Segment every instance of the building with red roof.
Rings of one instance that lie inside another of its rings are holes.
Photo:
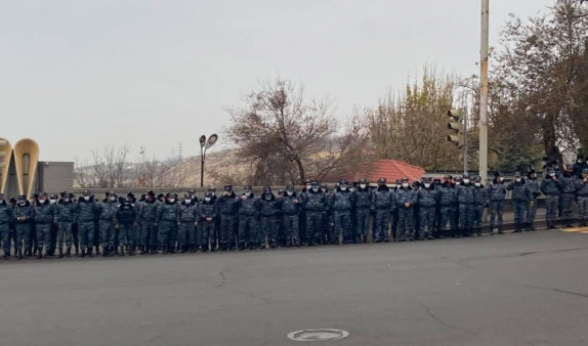
[[[411,181],[420,180],[426,172],[423,168],[411,165],[401,161],[393,160],[379,160],[368,163],[364,163],[356,167],[332,174],[330,180],[334,181],[344,179],[351,182],[355,182],[362,178],[368,179],[368,182],[374,183],[381,178],[386,178],[388,183],[393,183],[397,180],[406,177]]]

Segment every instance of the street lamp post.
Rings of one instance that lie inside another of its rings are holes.
[[[488,95],[489,43],[489,0],[481,0],[482,5],[481,18],[481,66],[480,105],[480,119],[479,128],[480,132],[479,137],[479,173],[484,184],[487,181],[488,159]]]
[[[208,138],[204,135],[201,136],[199,140],[201,149],[201,182],[200,186],[203,187],[204,185],[204,174],[205,158],[207,150],[211,147],[216,143],[218,139],[218,135],[214,134]]]

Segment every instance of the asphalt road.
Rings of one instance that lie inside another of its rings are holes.
[[[295,345],[300,343],[286,339],[288,332],[308,328],[341,328],[351,333],[347,339],[317,343],[327,345],[588,345],[588,234],[542,231],[533,233],[429,242],[313,248],[257,252],[138,257],[134,258],[11,261],[0,263],[0,345],[83,345]]]

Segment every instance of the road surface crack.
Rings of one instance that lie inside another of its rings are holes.
[[[474,335],[477,334],[475,331],[473,331],[463,328],[455,326],[446,322],[441,318],[436,315],[430,307],[425,304],[421,302],[420,304],[425,310],[428,315],[434,320],[441,325],[447,328],[451,329],[465,333]]]
[[[588,299],[588,294],[570,291],[565,290],[556,288],[546,287],[527,284],[523,284],[524,287],[548,291],[570,295],[574,296]]]

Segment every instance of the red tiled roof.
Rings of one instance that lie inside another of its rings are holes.
[[[353,182],[357,181],[362,178],[366,179],[370,182],[375,182],[381,178],[386,178],[388,183],[393,183],[398,179],[405,177],[409,178],[412,181],[421,179],[425,173],[424,169],[416,166],[413,166],[401,161],[391,160],[381,160],[368,163],[364,163],[354,169],[350,169],[345,172],[339,172],[332,175],[338,179],[344,179]]]

